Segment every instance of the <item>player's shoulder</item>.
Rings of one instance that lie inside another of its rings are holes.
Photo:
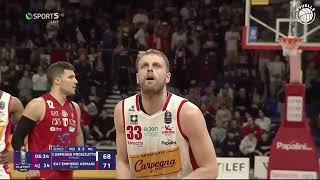
[[[20,101],[21,100],[14,96],[11,96],[11,102],[10,103],[14,104],[12,105],[19,104],[19,105],[23,103]]]
[[[195,104],[185,99],[185,100],[181,102],[181,114],[183,114],[187,116],[192,116],[198,114],[202,113],[201,112],[198,106]]]
[[[136,98],[138,98],[140,94],[135,94],[133,95],[132,95],[123,99],[122,101],[128,101],[126,102],[134,100],[135,102]]]
[[[29,102],[28,101],[27,107],[34,107],[32,108],[37,107],[38,107],[38,108],[43,106],[44,108],[45,103],[44,99],[42,97],[38,97],[33,99]]]
[[[122,105],[127,104],[135,103],[137,99],[139,96],[139,94],[134,94],[134,95],[127,97],[121,100],[116,104],[115,109],[119,109],[120,108],[121,110]]]
[[[72,104],[76,109],[80,109],[79,104],[77,102],[71,101],[70,101]]]

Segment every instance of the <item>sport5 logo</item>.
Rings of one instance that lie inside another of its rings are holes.
[[[141,126],[135,126],[129,125],[126,127],[127,133],[127,138],[131,140],[133,139],[140,140],[142,139],[142,130]]]

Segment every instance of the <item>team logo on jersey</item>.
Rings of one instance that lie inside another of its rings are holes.
[[[170,124],[172,121],[172,117],[171,113],[172,112],[166,111],[164,115],[164,120],[165,124]]]
[[[59,112],[57,111],[51,111],[51,116],[59,116]]]
[[[4,123],[5,122],[6,114],[4,112],[0,111],[0,123]]]
[[[53,132],[57,132],[62,131],[62,128],[56,127],[52,127],[54,126],[50,127],[50,131]]]
[[[128,145],[132,145],[136,147],[143,147],[143,142],[141,141],[135,141],[129,140],[127,141]]]
[[[57,126],[57,125],[61,125],[62,123],[60,118],[52,118],[52,125]]]
[[[76,126],[76,120],[72,119],[69,119],[69,124],[72,126]]]
[[[0,101],[0,108],[1,110],[5,108],[5,102],[4,101]]]
[[[181,153],[179,147],[162,151],[152,152],[140,154],[131,155],[130,158],[130,163],[136,177],[141,178],[151,177],[155,177],[178,174],[182,169]]]
[[[65,127],[68,126],[69,123],[67,122],[69,121],[68,118],[62,118],[63,124]]]
[[[71,126],[69,128],[69,132],[73,132],[71,133],[75,132],[75,127]]]
[[[68,118],[68,113],[64,110],[62,110],[62,117],[66,118],[67,116]]]
[[[169,139],[166,140],[168,141],[161,141],[162,146],[163,145],[168,145],[166,146],[176,144],[176,141],[173,141]]]
[[[48,104],[49,109],[54,109],[55,108],[52,101],[50,100],[46,100],[47,106]]]
[[[159,136],[159,134],[158,127],[152,126],[148,126],[150,127],[144,127],[143,131],[144,129],[144,135],[147,136],[155,137]]]
[[[68,132],[65,132],[65,133],[58,135],[58,138],[62,144],[66,145],[70,145],[71,143],[71,139],[70,135],[72,135]]]
[[[163,128],[162,134],[164,134],[166,136],[170,136],[174,134],[175,134],[174,127],[169,125],[165,125]]]
[[[135,111],[135,106],[133,104],[129,109],[129,111]]]
[[[130,120],[130,124],[134,124],[134,125],[138,124],[138,115],[131,115]]]

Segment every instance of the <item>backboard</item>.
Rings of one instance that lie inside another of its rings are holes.
[[[246,0],[245,26],[243,27],[242,38],[242,46],[244,49],[271,50],[282,50],[281,46],[279,43],[279,37],[302,37],[303,41],[299,48],[304,51],[316,51],[320,50],[320,0],[250,0]]]

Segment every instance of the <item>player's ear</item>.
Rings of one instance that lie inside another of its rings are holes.
[[[171,73],[169,71],[166,75],[166,83],[168,84],[170,81],[171,77]]]
[[[58,77],[56,78],[55,78],[53,82],[54,82],[54,84],[60,85],[61,83],[61,79],[62,78]]]

